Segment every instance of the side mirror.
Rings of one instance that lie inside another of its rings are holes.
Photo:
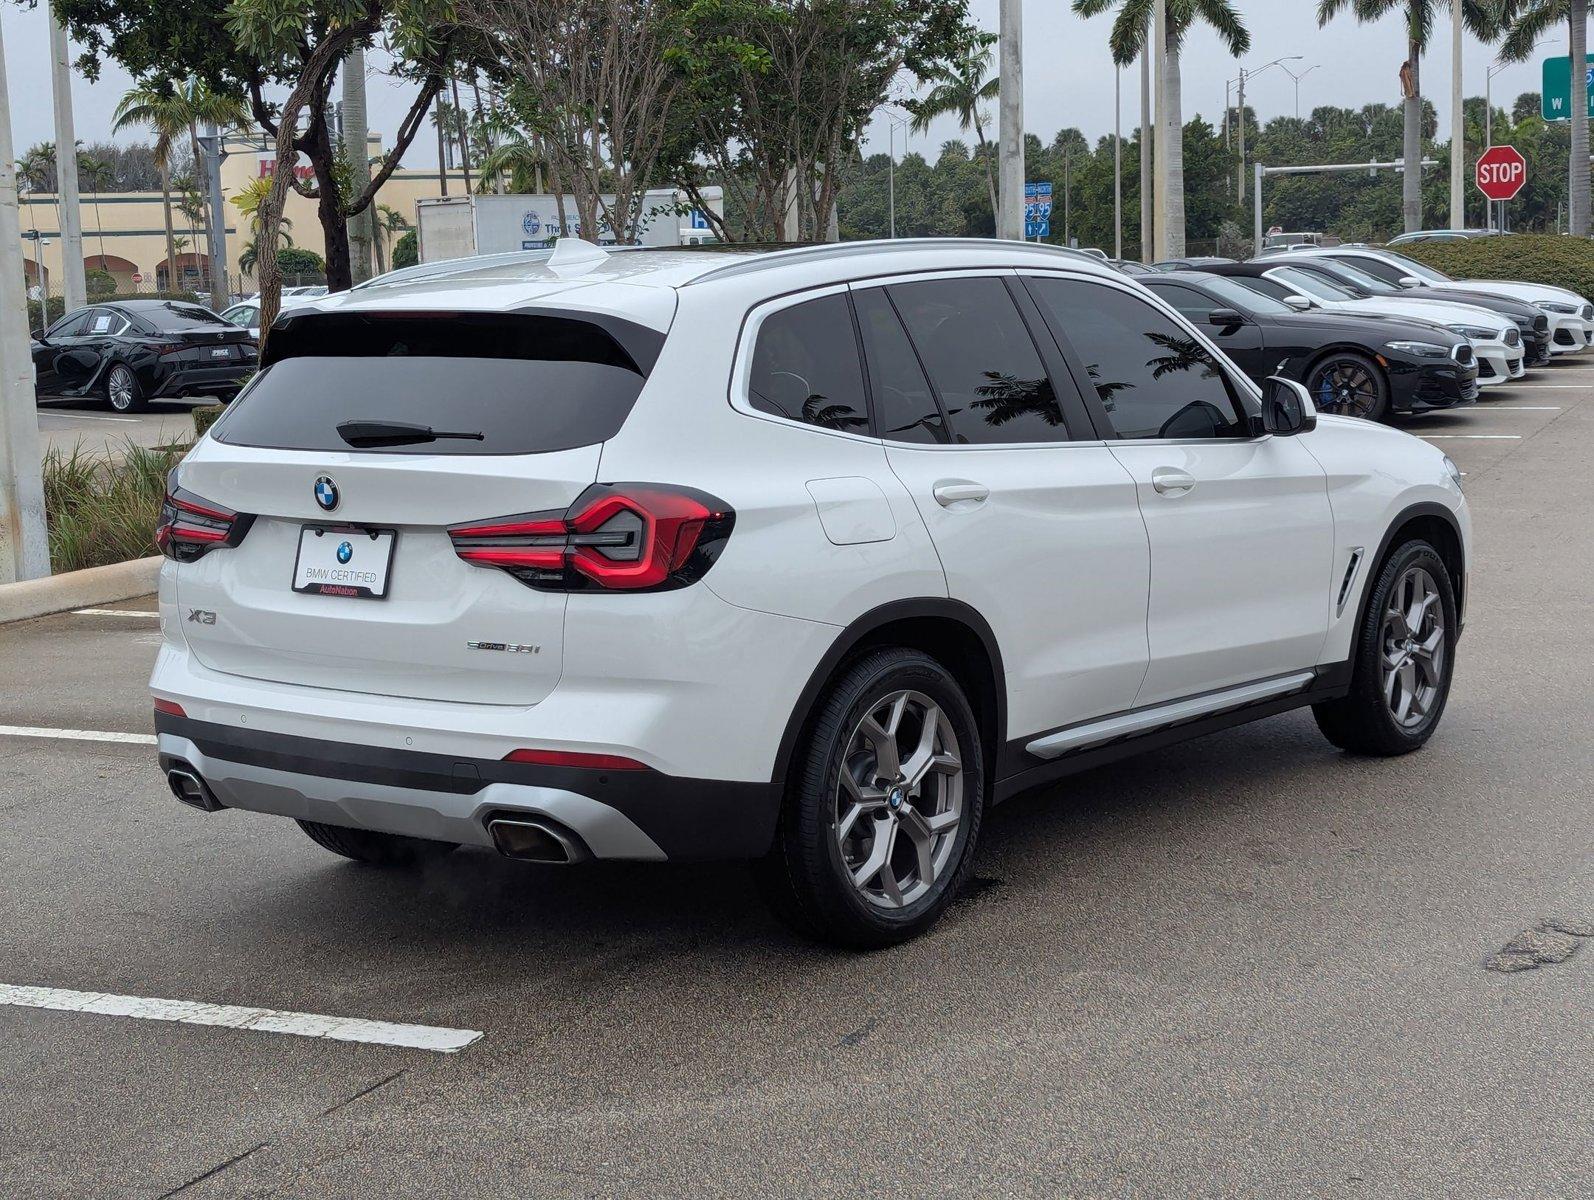
[[[1282,298],[1284,303],[1296,312],[1308,312],[1314,305],[1309,298],[1299,295],[1290,295]]]
[[[1416,289],[1423,286],[1423,282],[1419,278],[1411,276],[1401,276],[1398,281],[1398,286],[1404,289]]]
[[[42,329],[39,329],[30,331],[30,336],[33,341],[42,345],[47,345],[48,343],[45,333]]]
[[[1262,432],[1280,436],[1292,436],[1313,431],[1317,423],[1317,410],[1305,385],[1281,376],[1271,376],[1263,384],[1262,412],[1259,421]]]
[[[1242,325],[1246,323],[1246,319],[1239,311],[1229,308],[1220,308],[1209,311],[1207,320],[1210,325],[1222,327],[1233,327]]]

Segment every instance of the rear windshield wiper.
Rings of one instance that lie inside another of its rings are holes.
[[[348,444],[357,448],[366,448],[418,444],[445,439],[483,441],[483,432],[456,432],[435,430],[428,426],[403,422],[372,420],[353,420],[340,423],[336,428],[341,438]]]

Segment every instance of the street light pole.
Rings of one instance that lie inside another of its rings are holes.
[[[1298,74],[1288,67],[1281,64],[1281,68],[1290,75],[1294,84],[1295,107],[1294,112],[1296,120],[1300,120],[1300,82],[1313,71],[1319,68],[1320,64],[1314,64]]]
[[[1236,119],[1239,132],[1238,137],[1239,159],[1237,174],[1237,202],[1243,204],[1245,197],[1246,135],[1245,85],[1247,80],[1275,66],[1283,67],[1286,62],[1298,61],[1304,56],[1292,55],[1278,58],[1254,70],[1248,71],[1242,66],[1239,73]]]
[[[996,231],[998,237],[1023,241],[1024,142],[1022,92],[1022,0],[1000,0],[999,17],[1000,64],[999,101],[999,180]]]
[[[1141,114],[1139,144],[1140,240],[1142,262],[1148,264],[1153,261],[1154,218],[1153,193],[1153,161],[1152,98],[1150,45],[1146,43],[1141,50]]]
[[[1452,124],[1450,190],[1450,227],[1456,229],[1465,228],[1465,198],[1464,171],[1466,154],[1465,145],[1463,86],[1463,0],[1452,0]]]
[[[10,119],[3,36],[0,31],[0,280],[12,281],[0,288],[0,584],[47,576],[50,572],[39,445],[38,419],[29,337],[26,291],[17,285],[24,277],[14,149]]]
[[[1167,38],[1167,19],[1166,0],[1154,0],[1152,20],[1153,104],[1154,151],[1153,194],[1153,262],[1168,258],[1167,168],[1169,149],[1165,89]]]
[[[78,169],[71,89],[71,71],[66,29],[52,12],[50,19],[50,44],[55,133],[57,188],[59,203],[61,247],[64,283],[65,308],[68,312],[86,305],[86,281],[82,242]]]
[[[895,166],[894,151],[894,141],[895,123],[891,121],[888,114],[888,236],[894,240],[896,236],[894,186],[894,170]]]

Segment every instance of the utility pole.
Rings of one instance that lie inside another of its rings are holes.
[[[66,312],[83,307],[87,299],[82,239],[77,155],[71,91],[71,71],[66,28],[52,13],[50,19],[51,62],[55,133],[57,186],[59,205],[63,282]]]
[[[1140,162],[1139,178],[1141,230],[1140,241],[1142,262],[1148,264],[1154,261],[1153,254],[1154,227],[1153,220],[1153,153],[1151,63],[1151,49],[1148,43],[1143,46],[1141,57],[1141,117],[1139,143]]]
[[[888,115],[888,236],[894,240],[896,236],[894,182],[894,170],[895,166],[894,151],[894,140],[895,124]]]
[[[998,211],[995,232],[999,238],[1023,240],[1024,145],[1022,91],[1022,0],[1000,0],[999,15],[1000,69],[999,96],[999,150]]]
[[[1168,258],[1167,167],[1168,157],[1168,136],[1165,89],[1165,73],[1167,46],[1167,17],[1166,0],[1154,0],[1152,38],[1154,115],[1153,120],[1154,135],[1153,212],[1153,258],[1149,261],[1159,261]]]
[[[0,280],[11,281],[0,287],[0,584],[47,576],[50,572],[40,459],[38,421],[29,339],[26,291],[21,285],[24,275],[14,149],[10,119],[3,36],[0,31]]]
[[[207,123],[205,135],[199,139],[201,150],[204,156],[211,230],[210,245],[210,299],[212,310],[219,312],[228,306],[230,300],[227,275],[226,230],[226,217],[221,184],[222,134],[213,122]]]
[[[1450,227],[1456,229],[1465,228],[1465,193],[1464,172],[1466,156],[1463,91],[1463,0],[1452,0],[1452,86],[1451,93],[1452,123],[1450,189]]]
[[[1114,137],[1114,257],[1121,260],[1123,254],[1122,235],[1123,231],[1122,210],[1122,152],[1121,129],[1121,87],[1122,67],[1115,67],[1115,114]]]
[[[350,195],[357,197],[363,193],[370,180],[366,91],[365,48],[357,41],[342,65],[342,81],[344,151],[351,173]],[[370,278],[372,273],[372,251],[375,205],[374,200],[365,210],[347,219],[352,283],[358,284]]]

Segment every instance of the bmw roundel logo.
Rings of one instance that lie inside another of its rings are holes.
[[[349,563],[352,557],[352,545],[347,541],[343,541],[338,546],[336,550],[336,557],[338,562],[345,565]]]
[[[333,511],[339,503],[339,490],[331,478],[326,476],[317,477],[314,486],[314,493],[316,501],[321,508],[326,511]]]

